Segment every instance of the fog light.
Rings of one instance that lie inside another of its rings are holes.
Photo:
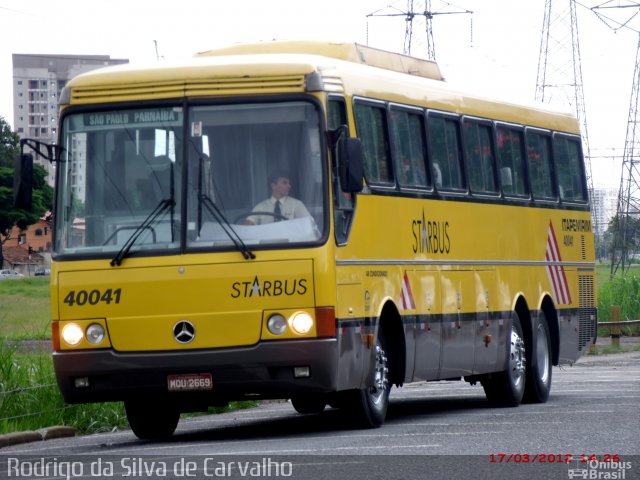
[[[87,377],[77,377],[79,378],[75,378],[74,383],[75,388],[88,388],[89,386],[89,378]]]
[[[295,332],[302,335],[306,334],[312,329],[313,325],[313,319],[308,313],[304,312],[298,312],[292,317],[291,321],[291,325]]]
[[[68,345],[73,346],[79,344],[83,337],[83,333],[81,328],[77,324],[69,323],[64,326],[62,330],[62,338]]]
[[[310,377],[310,367],[306,366],[302,367],[294,367],[294,378],[306,378]]]
[[[95,345],[100,343],[104,340],[105,336],[105,331],[102,325],[96,323],[89,325],[86,331],[86,337],[88,342]]]
[[[280,335],[284,333],[287,328],[287,324],[286,320],[282,315],[278,314],[274,314],[269,318],[267,323],[267,327],[270,333],[274,335]]]

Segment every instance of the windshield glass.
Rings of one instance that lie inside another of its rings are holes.
[[[145,249],[177,249],[180,244],[180,215],[183,113],[181,108],[161,108],[137,109],[70,114],[64,118],[61,142],[63,147],[59,170],[56,212],[56,236],[55,249],[57,253],[119,252],[133,235],[138,235],[130,251]],[[152,213],[157,209],[162,211],[157,217]]]
[[[139,251],[177,253],[186,250],[237,250],[250,259],[255,249],[320,241],[326,228],[321,147],[320,110],[310,101],[280,102],[226,105],[193,106],[188,112],[179,107],[147,108],[71,113],[63,117],[56,208],[55,253],[60,254],[93,254],[112,258],[114,266]],[[187,164],[182,159],[186,152]]]
[[[191,135],[188,148],[189,166],[187,215],[188,229],[188,246],[194,248],[227,248],[235,242],[226,230],[230,226],[244,244],[251,246],[273,244],[311,242],[319,240],[323,235],[325,221],[323,205],[321,150],[319,116],[315,106],[306,102],[284,102],[237,105],[197,106],[190,111],[189,128]]]

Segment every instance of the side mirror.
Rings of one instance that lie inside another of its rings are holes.
[[[13,186],[14,200],[14,204],[16,208],[22,209],[30,211],[32,207],[33,175],[33,157],[30,153],[18,155],[14,162],[14,182]]]
[[[347,138],[343,136],[338,142],[337,149],[338,174],[342,191],[348,193],[357,193],[362,191],[363,187],[363,156],[362,145],[360,139],[354,138]]]

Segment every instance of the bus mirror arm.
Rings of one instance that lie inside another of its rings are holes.
[[[341,188],[344,193],[357,193],[362,191],[363,187],[363,154],[361,141],[357,138],[349,138],[344,136],[338,140],[337,148],[338,170]]]
[[[60,161],[61,152],[63,148],[54,144],[49,144],[30,138],[20,139],[20,147],[21,155],[24,155],[24,146],[26,145],[32,149],[37,155],[53,163]]]
[[[37,140],[27,138],[20,140],[20,153],[16,158],[14,162],[14,181],[13,185],[14,199],[14,207],[30,211],[32,207],[33,175],[33,154],[24,152],[24,146],[26,145],[32,149],[36,154],[52,162],[58,161],[61,148],[59,146],[44,143]]]

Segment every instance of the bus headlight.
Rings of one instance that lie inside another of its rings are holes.
[[[64,342],[71,346],[74,346],[79,344],[83,338],[83,332],[79,325],[73,323],[69,323],[64,326],[62,330],[62,338]]]
[[[287,327],[287,323],[285,318],[280,314],[274,314],[268,319],[267,323],[267,327],[270,333],[274,335],[282,335],[286,331]]]
[[[294,331],[299,334],[303,335],[308,333],[312,328],[314,323],[312,317],[308,313],[304,312],[297,312],[292,316],[291,321],[291,326]]]
[[[95,345],[100,344],[104,340],[105,336],[105,331],[103,326],[97,323],[93,323],[87,327],[86,334],[86,338],[88,342]]]

